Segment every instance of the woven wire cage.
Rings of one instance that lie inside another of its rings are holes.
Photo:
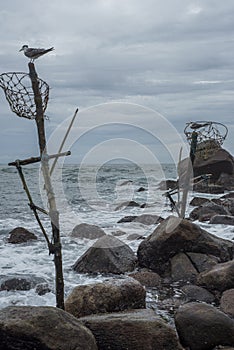
[[[36,107],[34,99],[34,95],[29,74],[20,72],[8,72],[0,75],[0,86],[4,91],[7,100],[10,106],[11,110],[19,116],[29,119],[36,119]],[[42,101],[43,113],[45,112],[49,98],[49,87],[47,83],[42,80],[38,78],[39,89],[41,94]]]
[[[186,136],[188,143],[191,145],[193,141],[193,135],[196,134],[196,140],[197,144],[196,149],[196,157],[199,157],[203,159],[207,159],[219,149],[222,145],[227,135],[228,131],[227,127],[223,124],[218,122],[204,121],[197,121],[195,122],[191,122],[187,123],[184,132]]]
[[[220,146],[222,145],[227,135],[228,131],[227,127],[223,124],[218,122],[204,121],[200,121],[196,122],[191,122],[187,123],[184,132],[189,143],[191,143],[192,137],[192,133],[195,131],[197,135],[197,142],[199,143],[212,140],[214,141]]]

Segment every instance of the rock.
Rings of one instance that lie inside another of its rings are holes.
[[[223,186],[212,184],[208,184],[205,180],[205,182],[198,183],[193,185],[193,191],[201,193],[217,194],[221,194],[225,192],[225,188]]]
[[[124,217],[117,222],[118,223],[123,223],[130,222],[134,221],[137,217],[138,216],[126,216]]]
[[[229,174],[229,175],[233,174],[234,164],[234,160],[231,154],[227,151],[221,147],[217,148],[217,145],[211,146],[207,144],[211,142],[215,142],[214,140],[210,140],[204,142],[198,146],[193,166],[194,170],[194,176],[197,176],[205,174],[212,174],[212,181],[217,181],[222,173]],[[205,150],[208,145],[209,153],[204,157],[200,151],[201,147]],[[198,152],[200,152],[200,157],[198,153]]]
[[[200,197],[194,197],[190,202],[189,204],[192,206],[200,206],[208,202],[210,202],[210,200],[206,198]]]
[[[155,229],[153,233],[140,243],[137,253],[138,257],[139,266],[148,268],[160,274],[165,275],[170,272],[170,259],[177,254],[182,252],[187,253],[198,253],[210,255],[220,258],[221,261],[227,261],[233,258],[233,242],[219,238],[209,233],[193,223],[187,220],[178,218],[173,216],[171,216],[166,219]]]
[[[1,276],[0,279],[0,290],[12,291],[19,290],[24,291],[29,290],[36,287],[37,285],[38,284],[43,283],[46,281],[44,279],[31,275],[14,275],[12,276]]]
[[[182,350],[182,348],[178,341],[177,335],[174,329],[163,321],[151,310],[136,310],[122,313],[115,313],[91,316],[84,317],[80,319],[84,324],[87,327],[91,330],[95,337],[98,345],[99,350],[145,350]]]
[[[92,247],[89,248],[76,262],[73,267],[74,270],[80,273],[108,273],[121,274],[132,271],[135,267],[136,259],[134,253],[129,246],[117,238],[110,235],[105,235],[97,240]]]
[[[234,289],[231,289],[224,291],[221,297],[220,304],[220,308],[223,312],[227,314],[231,317],[234,318]]]
[[[228,215],[229,213],[223,206],[216,204],[212,202],[208,202],[210,203],[205,203],[205,204],[194,209],[192,211],[189,216],[190,219],[193,220],[206,221],[210,220],[213,216],[218,214],[221,215]]]
[[[180,254],[177,254],[171,258],[171,277],[173,281],[193,281],[195,280],[198,273],[197,271],[186,254],[182,253],[178,253]]]
[[[0,350],[30,350],[35,349],[58,350],[66,350],[70,349],[83,350],[98,350],[93,334],[73,316],[58,308],[53,307],[13,306],[0,310],[0,337],[1,341],[0,346]]]
[[[118,205],[115,209],[115,211],[120,210],[127,207],[140,207],[140,204],[134,201],[126,201],[128,202],[124,202]]]
[[[191,285],[189,284],[182,287],[181,290],[183,293],[186,301],[189,302],[195,301],[199,301],[207,303],[211,303],[215,301],[215,296],[204,288],[195,285]]]
[[[118,223],[132,222],[136,222],[141,223],[146,225],[150,225],[157,224],[163,221],[164,219],[161,217],[157,215],[147,214],[141,214],[143,215],[135,216],[126,216],[119,220]]]
[[[141,223],[145,225],[150,225],[157,224],[163,221],[164,219],[161,217],[157,215],[147,214],[143,214],[138,216],[132,221]]]
[[[232,260],[225,263],[221,263],[214,266],[214,267],[199,274],[197,278],[197,284],[206,288],[211,291],[213,290],[217,290],[221,292],[222,292],[228,289],[234,288],[234,260]]]
[[[226,215],[216,215],[211,218],[209,223],[212,224],[219,224],[230,225],[234,225],[234,216]]]
[[[72,237],[79,238],[96,239],[106,235],[103,229],[95,225],[85,224],[87,223],[83,223],[74,227],[74,228],[71,234]]]
[[[80,317],[92,314],[112,312],[121,311],[129,309],[136,309],[145,308],[145,302],[146,292],[142,285],[137,281],[129,277],[128,278],[116,279],[112,278],[101,283],[78,286],[74,288],[65,301],[65,310],[74,316],[79,318]]]
[[[192,263],[196,268],[196,269],[199,273],[211,268],[220,262],[220,259],[214,256],[205,254],[197,253],[189,253],[191,252],[187,253],[187,254],[190,259]]]
[[[234,216],[234,199],[232,198],[227,198],[229,199],[224,199],[222,203],[222,205],[229,211],[227,212],[231,212],[229,213]]]
[[[158,188],[161,190],[166,190],[164,191],[171,189],[173,189],[177,187],[178,183],[176,180],[172,180],[168,179],[169,180],[163,180],[159,183]]]
[[[42,284],[38,284],[36,287],[36,288],[35,292],[39,295],[41,296],[46,294],[52,291],[51,290],[51,289],[47,283],[40,283]]]
[[[232,171],[232,174],[221,173],[218,179],[217,184],[224,187],[226,189],[224,190],[232,191],[234,188],[234,176]]]
[[[222,345],[234,345],[234,321],[225,314],[219,311],[213,306],[203,303],[197,303],[193,302],[182,305],[175,314],[175,324],[182,345],[187,348],[187,347],[191,350],[212,350],[215,346]]]
[[[137,192],[143,192],[147,190],[143,187],[139,187],[141,188],[138,188]]]
[[[111,232],[112,235],[118,237],[118,236],[122,236],[126,234],[126,232],[119,230]]]
[[[143,286],[152,288],[157,287],[159,287],[161,284],[161,278],[157,273],[150,271],[146,271],[142,270],[134,273],[129,274],[129,276],[135,279],[140,282]]]
[[[228,193],[227,193],[220,198],[222,199],[230,199],[234,198],[234,192],[230,192]]]
[[[31,240],[37,240],[37,236],[33,233],[22,227],[18,227],[14,229],[9,233],[10,235],[10,236],[8,240],[9,243],[18,244],[27,242]]]
[[[127,238],[127,240],[131,241],[135,240],[144,239],[144,237],[136,233],[132,233],[134,234],[130,234]]]

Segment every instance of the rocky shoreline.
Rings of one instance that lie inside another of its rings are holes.
[[[77,286],[73,289],[65,301],[65,311],[50,307],[14,306],[0,310],[0,349],[57,349],[131,349],[144,349],[171,350],[184,349],[197,350],[234,349],[234,245],[232,241],[216,237],[192,222],[194,213],[187,219],[180,219],[172,215],[165,219],[141,215],[140,223],[150,224],[155,223],[156,227],[152,234],[146,238],[138,236],[139,244],[136,256],[129,246],[116,237],[109,235],[99,228],[92,225],[83,224],[79,227],[74,228],[73,233],[76,237],[86,237],[97,240],[74,264],[72,268],[79,273],[106,274],[106,279],[101,283]],[[232,204],[233,198],[230,193],[228,198],[223,198],[219,204],[209,201],[208,211],[206,201],[198,203],[198,199],[193,201],[197,204],[196,220],[213,222],[215,216],[220,215],[218,205],[227,211],[225,215],[233,217]],[[15,278],[1,278],[0,289],[5,290],[36,287],[40,293],[47,293],[48,287],[44,281],[31,280],[24,277]],[[17,229],[12,232],[8,241],[15,244],[36,238],[21,228],[17,237]],[[170,310],[171,320],[166,319],[158,310],[158,306]],[[177,288],[179,294],[175,297],[173,286]],[[151,295],[151,301],[147,300],[147,294]],[[222,201],[228,202],[228,208]]]

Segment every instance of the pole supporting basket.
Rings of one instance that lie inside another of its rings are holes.
[[[31,80],[29,74],[20,72],[8,72],[0,75],[0,86],[4,91],[7,100],[10,106],[11,110],[19,116],[29,119],[36,119],[36,106],[34,98],[34,93],[31,84]],[[45,112],[49,98],[49,85],[42,80],[38,78],[39,89],[41,94],[42,100],[43,113]]]

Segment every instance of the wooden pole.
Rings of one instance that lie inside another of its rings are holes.
[[[53,249],[54,259],[56,278],[56,306],[59,308],[64,309],[64,282],[63,277],[62,256],[62,252],[60,239],[59,218],[59,213],[56,206],[56,202],[51,180],[50,176],[49,163],[49,158],[47,152],[46,141],[46,137],[44,123],[44,117],[42,99],[40,91],[38,81],[38,77],[34,65],[31,61],[28,65],[29,67],[29,75],[32,83],[32,87],[34,94],[34,99],[36,107],[36,123],[37,127],[41,161],[42,165],[42,169],[49,206],[49,213],[51,220],[53,243]]]

